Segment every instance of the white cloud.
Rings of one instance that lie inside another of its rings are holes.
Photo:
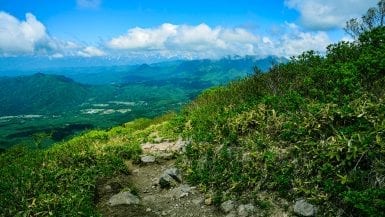
[[[216,58],[228,55],[254,55],[261,56],[274,55],[287,57],[299,54],[309,49],[320,51],[324,51],[326,46],[331,42],[328,36],[325,32],[304,32],[295,23],[287,23],[283,26],[279,27],[280,34],[273,36],[260,36],[252,33],[242,28],[237,28],[211,27],[205,24],[201,24],[196,26],[186,25],[175,25],[167,23],[154,28],[142,28],[136,27],[128,30],[127,34],[116,37],[106,42],[107,46],[112,50],[112,52],[116,51],[134,56],[161,56],[167,58],[175,57],[184,58]]]
[[[297,10],[301,16],[301,22],[303,25],[305,27],[313,29],[322,30],[344,27],[346,21],[352,18],[357,18],[362,16],[366,12],[368,8],[375,6],[378,1],[376,0],[284,0],[287,7]]]
[[[13,55],[17,53],[32,53],[36,50],[36,45],[40,42],[47,40],[48,37],[45,26],[37,20],[35,16],[30,13],[26,14],[26,21],[20,21],[11,15],[7,13],[0,11],[0,53],[7,55]]]
[[[112,49],[130,52],[154,52],[164,56],[179,56],[187,58],[208,58],[234,54],[243,55],[255,53],[254,46],[258,41],[258,37],[244,29],[238,28],[232,29],[220,27],[216,27],[212,28],[205,24],[193,26],[189,25],[175,25],[167,23],[154,28],[141,28],[137,27],[128,30],[127,34],[116,37],[107,42],[107,46]]]
[[[78,7],[81,8],[95,9],[99,8],[100,4],[101,4],[101,0],[76,0],[77,4]]]
[[[312,32],[307,32],[303,31],[300,27],[292,23],[287,23],[280,30],[281,34],[276,36],[272,39],[269,38],[264,40],[264,44],[262,44],[259,51],[261,54],[270,55],[284,56],[288,57],[297,55],[305,51],[309,50],[313,50],[321,52],[325,51],[327,46],[332,42],[326,33],[322,31]]]
[[[192,25],[176,25],[167,23],[151,28],[144,28],[136,27],[128,30],[126,34],[112,38],[111,40],[105,41],[103,45],[95,46],[84,44],[74,41],[67,41],[58,39],[48,34],[45,26],[30,13],[26,14],[25,20],[19,20],[6,12],[0,12],[0,56],[35,55],[46,56],[52,58],[61,58],[69,56],[94,57],[103,56],[123,56],[141,59],[148,58],[157,58],[161,59],[170,58],[185,58],[189,59],[204,58],[218,58],[229,55],[250,55],[265,56],[269,55],[288,56],[297,55],[309,49],[320,51],[324,51],[326,46],[331,43],[327,34],[321,31],[311,32],[306,32],[294,23],[287,23],[282,26],[276,26],[274,32],[269,35],[258,35],[244,28],[228,28],[219,26],[211,27],[206,24]]]
[[[146,29],[137,27],[129,30],[126,35],[121,36],[114,38],[108,42],[108,46],[112,48],[119,49],[162,49],[164,46],[164,44],[169,37],[175,35],[177,26],[170,24],[166,23],[155,29]]]
[[[34,55],[40,55],[47,56],[51,58],[60,58],[66,56],[81,56],[85,57],[98,56],[103,56],[105,53],[97,47],[82,45],[72,41],[64,41],[53,37],[48,34],[45,26],[31,13],[27,13],[24,20],[19,20],[13,16],[5,12],[0,11],[0,56]]]
[[[95,47],[92,46],[88,46],[86,47],[80,51],[78,51],[78,55],[84,57],[96,57],[103,56],[106,54],[103,51]]]

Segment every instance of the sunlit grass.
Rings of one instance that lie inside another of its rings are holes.
[[[1,154],[0,163],[0,216],[98,216],[94,202],[96,182],[97,178],[110,177],[129,172],[124,162],[129,159],[136,159],[141,152],[140,144],[154,130],[161,132],[166,130],[164,127],[173,114],[153,120],[147,119],[140,119],[111,129],[107,131],[101,130],[94,130],[87,132],[68,141],[56,144],[47,149],[31,149],[21,146],[14,147]]]

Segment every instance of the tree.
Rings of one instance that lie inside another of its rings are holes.
[[[346,27],[344,28],[345,32],[352,36],[354,38],[358,38],[362,33],[373,30],[375,28],[385,26],[385,0],[380,0],[377,5],[377,7],[375,7],[369,8],[365,15],[360,18],[362,19],[354,18],[346,22]]]

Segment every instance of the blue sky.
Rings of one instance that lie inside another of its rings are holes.
[[[346,20],[363,15],[369,7],[375,6],[377,0],[264,0],[239,0],[235,1],[203,0],[186,1],[168,0],[133,0],[127,1],[117,0],[0,0],[0,56],[46,56],[50,58],[74,57],[137,58],[188,58],[216,58],[228,55],[255,55],[263,57],[268,55],[287,56],[297,55],[308,49],[323,51],[326,45],[347,38],[342,29]]]

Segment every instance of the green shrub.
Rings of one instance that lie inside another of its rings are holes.
[[[279,194],[290,200],[300,197],[308,198],[321,207],[321,213],[327,216],[335,216],[341,207],[348,216],[374,216],[376,212],[383,215],[383,201],[384,183],[379,183],[374,180],[383,180],[385,152],[385,103],[383,56],[385,43],[384,29],[382,27],[362,35],[358,41],[351,43],[343,42],[329,46],[326,56],[322,56],[314,52],[307,52],[293,59],[288,63],[274,66],[268,73],[262,74],[257,71],[255,75],[219,88],[211,89],[201,95],[183,110],[172,123],[177,131],[193,141],[187,148],[186,154],[180,159],[180,164],[185,170],[190,181],[216,196],[217,203],[228,198],[247,198],[251,200],[256,197],[251,192],[266,191]]]

